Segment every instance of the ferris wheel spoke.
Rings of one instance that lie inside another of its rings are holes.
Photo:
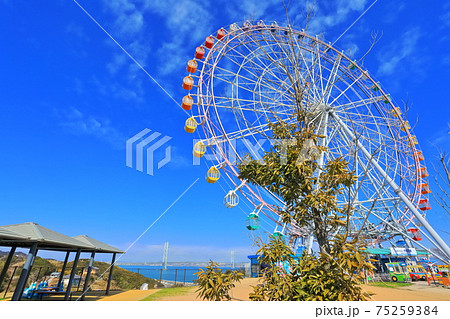
[[[327,104],[331,105],[335,102],[350,89],[352,88],[354,84],[358,83],[358,82],[363,76],[364,75],[360,75],[360,76],[348,85],[347,86],[340,94],[329,103]]]
[[[229,109],[233,109],[245,111],[258,112],[266,113],[267,110],[257,108],[257,104],[269,105],[273,105],[279,107],[283,105],[288,106],[281,103],[279,104],[273,101],[266,101],[262,102],[243,99],[239,98],[240,99],[235,99],[227,97],[221,97],[215,96],[216,100],[215,106],[221,108]],[[273,113],[288,116],[292,114],[287,110],[283,112],[278,111]],[[238,102],[239,106],[233,106],[234,103],[231,105],[228,104],[229,102]]]
[[[357,161],[353,164],[362,169],[359,170],[359,176],[366,176],[370,181],[371,185],[376,185],[377,189],[381,189],[384,191],[379,195],[386,196],[391,196],[386,183],[386,180],[381,178],[379,174],[377,174],[374,167],[367,164],[362,160],[361,156],[355,156]],[[339,130],[339,134],[344,143],[348,145],[346,148],[349,149],[354,148],[354,142],[348,139],[348,138],[342,130]],[[368,192],[364,186],[362,189],[366,194],[366,196],[373,196],[375,189],[373,188]],[[340,150],[345,149],[345,147],[340,146],[339,148]]]
[[[283,80],[276,75],[274,71],[279,71],[279,68],[274,68],[270,66],[271,63],[267,64],[259,55],[255,53],[255,50],[250,48],[245,44],[244,45],[247,49],[249,51],[249,55],[251,54],[252,57],[256,57],[254,58],[258,61],[255,61],[242,53],[238,51],[234,48],[230,46],[230,51],[231,51],[239,58],[244,59],[244,64],[242,61],[238,62],[233,59],[229,59],[229,55],[225,55],[226,59],[227,58],[234,63],[239,67],[240,67],[246,64],[245,62],[249,63],[253,66],[253,70],[260,70],[262,65],[276,80],[283,81]],[[264,58],[268,59],[268,55],[263,57]],[[246,68],[247,71],[251,72]],[[256,74],[255,77],[257,77]]]
[[[239,139],[243,137],[255,136],[257,134],[265,135],[263,133],[271,130],[270,127],[270,123],[264,123],[266,124],[261,124],[257,126],[250,126],[244,129],[236,131],[224,133],[224,134],[216,136],[218,142],[221,143],[225,141],[226,139],[233,140]],[[288,124],[292,124],[296,122],[296,119],[292,119],[285,122]]]
[[[228,83],[233,83],[232,80],[233,78],[237,77],[241,80],[246,80],[245,84],[253,84],[257,82],[257,80],[243,75],[239,73],[231,72],[233,71],[229,70],[219,67],[214,67],[222,72],[223,72],[221,78],[219,77],[221,73],[214,73],[216,74],[216,78],[218,78]],[[258,81],[258,83],[263,83],[262,86],[269,90],[275,91],[281,96],[286,94],[286,91],[284,90],[279,89],[275,87],[268,85],[267,82]],[[251,75],[255,76],[257,79],[257,75],[253,73],[246,69],[246,73],[247,72]],[[226,80],[227,75],[232,76],[232,79]],[[284,82],[280,79],[276,78],[282,83]]]
[[[222,82],[225,82],[231,85],[235,85],[240,89],[253,94],[254,93],[256,92],[250,88],[248,88],[242,85],[237,85],[233,82],[230,81],[226,79],[221,77],[219,75],[215,77]],[[263,97],[270,100],[271,99],[270,96],[261,95]]]
[[[333,67],[329,76],[326,84],[325,89],[323,92],[323,96],[322,103],[327,104],[328,104],[331,91],[335,83],[335,81],[339,68],[342,57],[342,56],[343,55],[339,54],[333,65]]]
[[[274,51],[271,46],[271,51],[270,53],[264,50],[264,47],[262,47],[264,54],[268,57],[271,62],[277,64],[279,69],[284,69],[283,75],[284,73],[288,77],[290,82],[289,89],[293,87],[301,80],[305,83],[305,77],[301,76],[301,72],[299,72],[299,68],[298,63],[295,59],[286,61],[281,60],[277,57],[281,54],[284,56],[291,56],[286,54],[286,51],[284,47],[278,43],[278,48],[282,51]],[[272,58],[272,55],[274,55],[279,59]],[[293,78],[290,73],[294,73],[295,77]],[[292,67],[294,72],[288,71]],[[293,49],[292,52],[295,56],[295,52]],[[308,67],[305,61],[305,67]],[[287,42],[286,45],[290,45]]]
[[[343,113],[354,108],[358,108],[372,104],[374,104],[383,100],[383,97],[371,97],[367,98],[364,98],[360,100],[353,102],[346,103],[342,104],[336,104],[335,106],[331,105],[333,109],[333,111],[339,113],[339,112]]]

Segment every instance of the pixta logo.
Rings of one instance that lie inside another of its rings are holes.
[[[126,141],[126,166],[132,168],[135,159],[135,169],[142,172],[144,171],[144,157],[146,157],[146,174],[153,176],[154,174],[155,152],[168,142],[173,137],[165,136],[160,137],[162,134],[158,132],[152,132],[150,129],[146,128]],[[159,169],[171,161],[171,146],[167,145],[164,151],[164,158],[163,158],[157,162],[157,169]]]

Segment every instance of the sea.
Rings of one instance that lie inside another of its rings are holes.
[[[140,274],[148,278],[151,278],[160,281],[165,281],[170,282],[173,284],[191,284],[198,278],[195,274],[200,269],[204,269],[204,267],[184,266],[182,267],[178,266],[167,266],[167,269],[164,269],[160,266],[136,265],[120,265],[121,268]],[[235,270],[238,268],[224,267],[219,267],[224,271],[229,269],[231,270]]]

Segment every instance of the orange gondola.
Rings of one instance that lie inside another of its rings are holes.
[[[190,110],[192,107],[193,102],[194,102],[192,97],[189,95],[187,95],[183,97],[181,107],[185,110]]]
[[[211,49],[213,47],[214,43],[214,38],[212,36],[208,36],[205,40],[205,44],[204,44],[206,48]]]
[[[195,73],[197,69],[198,64],[197,63],[195,60],[189,60],[187,64],[187,71],[190,73]]]
[[[200,60],[203,59],[205,53],[205,49],[202,47],[197,47],[195,51],[195,58],[200,59]]]

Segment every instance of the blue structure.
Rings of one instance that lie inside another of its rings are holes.
[[[261,268],[260,270],[260,265],[258,261],[258,258],[261,256],[259,255],[249,255],[248,257],[250,260],[250,269],[251,277],[253,278],[257,278],[259,275]]]
[[[261,264],[258,259],[262,256],[258,255],[249,255],[248,257],[250,260],[250,274],[252,278],[257,278],[261,273],[264,266],[268,267],[268,265],[261,265]],[[290,273],[289,266],[290,268],[289,263],[285,262],[279,266],[284,268],[286,272]],[[294,260],[298,260],[301,258],[303,249],[301,252],[295,255],[293,255]]]

